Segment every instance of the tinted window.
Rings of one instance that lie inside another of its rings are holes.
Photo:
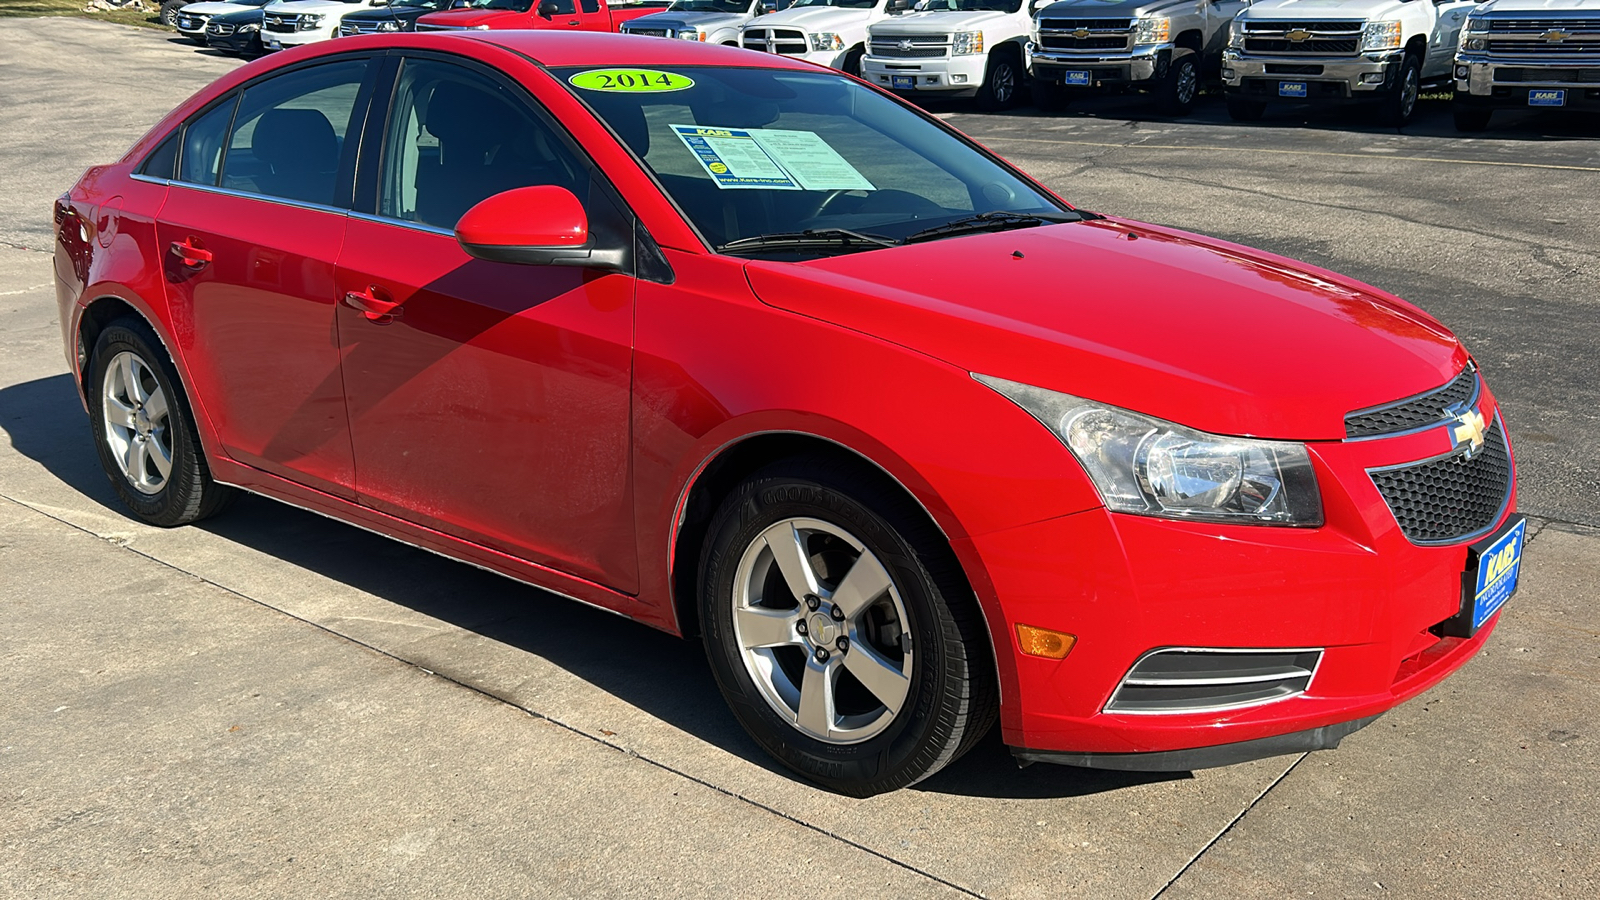
[[[225,138],[232,118],[236,103],[236,97],[220,104],[188,124],[184,131],[183,145],[178,180],[195,184],[216,185]]]
[[[148,156],[139,171],[142,174],[157,178],[169,179],[174,177],[181,131],[181,128],[175,130]]]
[[[586,171],[559,141],[552,128],[534,114],[527,101],[487,77],[459,66],[428,60],[407,60],[399,77],[387,131],[380,191],[380,212],[383,216],[451,229],[468,208],[494,194],[522,186],[553,185],[565,187],[585,200],[588,182]]]
[[[229,189],[330,206],[340,205],[335,193],[346,136],[357,132],[360,123],[352,124],[359,90],[367,67],[367,60],[348,60],[299,70],[265,80],[244,90],[223,167],[222,186]]]
[[[584,13],[593,14],[599,12],[599,4],[598,0],[582,0],[582,9]]]

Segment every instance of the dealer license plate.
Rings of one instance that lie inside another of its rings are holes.
[[[274,50],[280,49],[280,42],[275,39],[266,39],[264,42],[267,48]]]
[[[916,81],[915,76],[892,75],[891,78],[891,86],[896,89],[914,89]]]
[[[1091,73],[1088,71],[1064,71],[1062,77],[1062,83],[1066,85],[1087,86],[1091,85]]]
[[[1279,95],[1283,97],[1304,98],[1308,96],[1307,91],[1308,83],[1300,82],[1280,82],[1279,89]]]
[[[1473,583],[1470,612],[1471,631],[1475,632],[1503,606],[1517,588],[1521,556],[1526,529],[1526,520],[1519,517],[1514,525],[1486,541],[1474,546],[1469,554],[1469,563],[1476,561],[1476,571]]]
[[[1555,90],[1543,90],[1535,89],[1528,92],[1528,105],[1538,107],[1557,107],[1564,106],[1566,93],[1565,89]]]

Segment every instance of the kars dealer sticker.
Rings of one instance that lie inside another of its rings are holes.
[[[693,87],[695,83],[693,79],[683,75],[655,70],[614,68],[584,71],[573,75],[568,79],[570,84],[580,89],[593,91],[638,93],[679,91]]]

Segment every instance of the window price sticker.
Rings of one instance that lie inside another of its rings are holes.
[[[741,129],[710,126],[670,125],[673,130],[721,189],[759,188],[789,190],[875,190],[873,184],[814,132],[771,129]]]

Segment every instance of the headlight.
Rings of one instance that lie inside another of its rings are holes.
[[[1489,23],[1487,19],[1480,17],[1469,17],[1459,36],[1458,49],[1472,51],[1484,51],[1487,46],[1487,39],[1473,34],[1481,34],[1489,30]]]
[[[836,51],[844,49],[844,42],[837,33],[811,33],[810,39],[811,46],[814,51]]]
[[[1242,49],[1245,36],[1243,23],[1236,18],[1229,23],[1228,42],[1228,47],[1236,49]]]
[[[394,21],[385,21],[378,24],[376,30],[380,32],[397,32],[401,30],[400,22]]]
[[[972,32],[958,32],[953,35],[953,42],[952,55],[956,56],[963,55],[976,55],[984,52],[984,34],[980,31]]]
[[[1139,19],[1135,32],[1135,44],[1155,44],[1168,42],[1170,34],[1170,19],[1162,17],[1148,17]]]
[[[237,29],[238,32],[250,32],[259,30],[260,26],[259,24],[245,24],[239,26]]]
[[[1469,16],[1466,21],[1464,31],[1479,32],[1486,32],[1490,30],[1490,22],[1487,17],[1477,16]]]
[[[317,26],[322,23],[324,16],[312,14],[303,14],[299,21],[304,25]]]
[[[677,37],[684,40],[705,41],[705,34],[701,31],[696,30],[677,33]]]
[[[1392,49],[1396,49],[1402,46],[1402,23],[1396,22],[1367,22],[1364,27],[1360,52],[1365,52]]]
[[[1305,444],[1216,436],[1130,411],[1020,383],[974,373],[973,377],[1010,399],[1050,429],[1084,467],[1109,510],[1169,518],[1252,524],[1319,526],[1324,522],[1320,495]]]

